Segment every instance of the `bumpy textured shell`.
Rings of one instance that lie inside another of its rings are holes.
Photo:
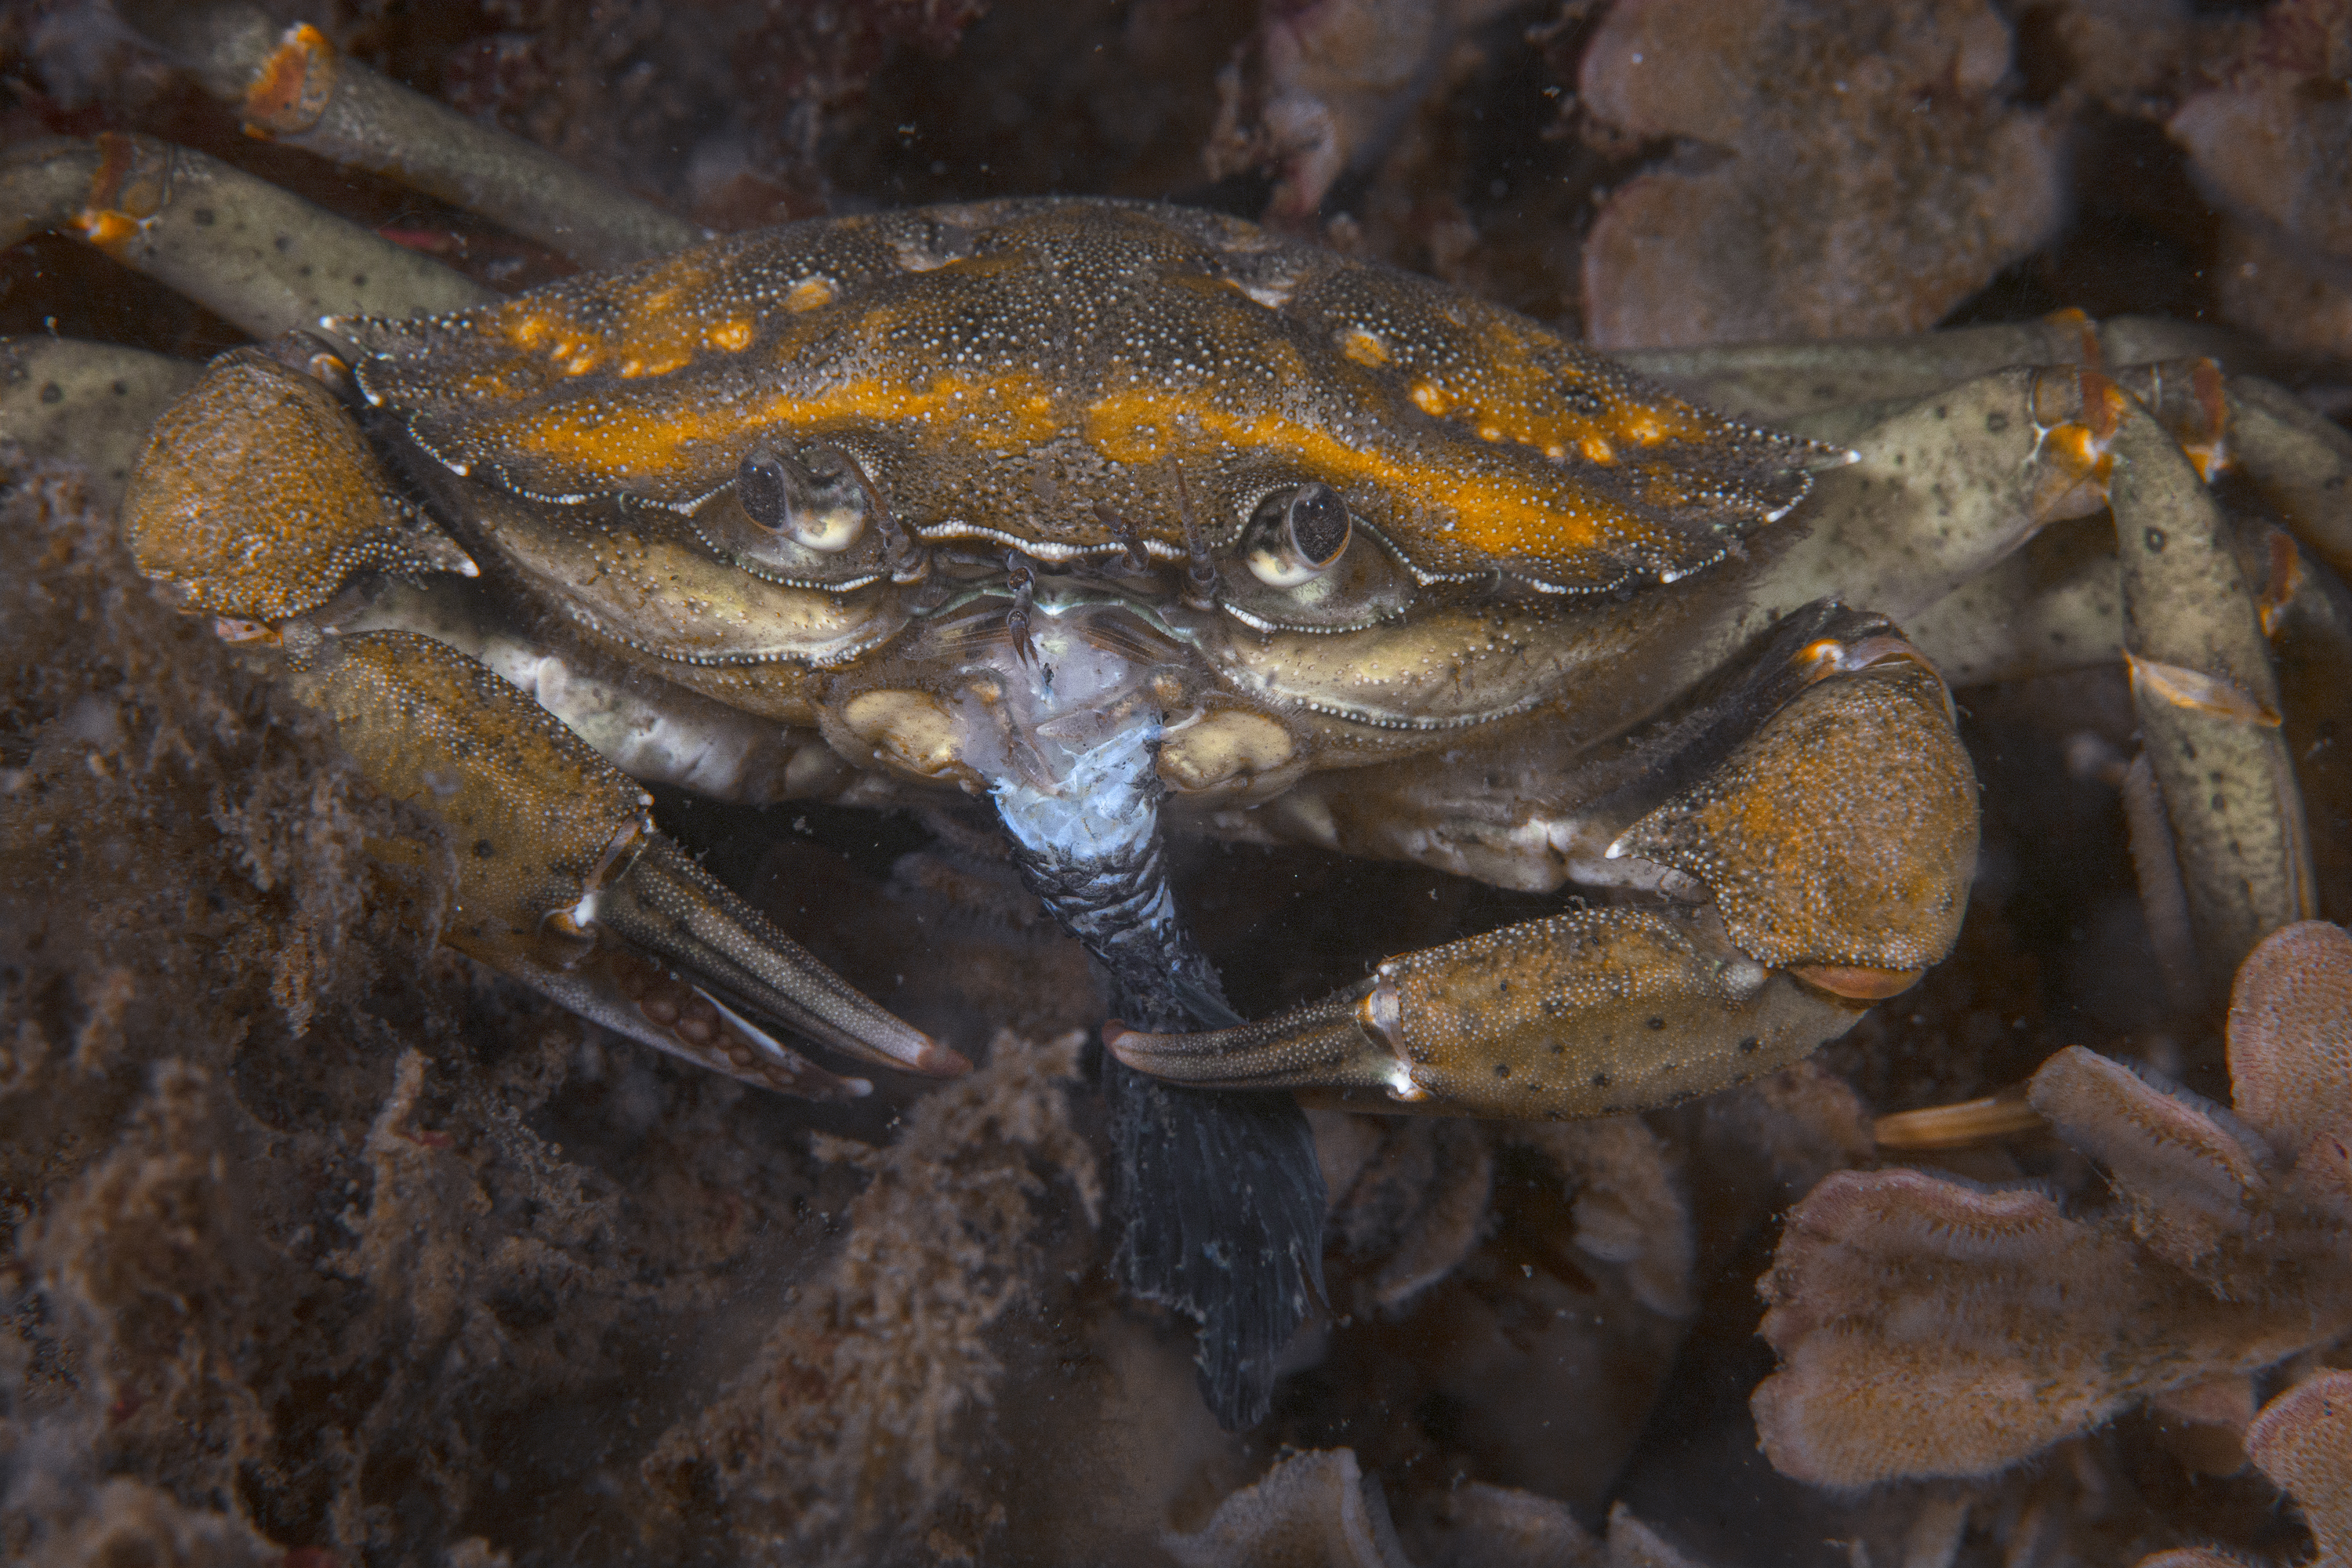
[[[1426,578],[1510,573],[1544,587],[1582,592],[1680,576],[1723,556],[1731,542],[1800,500],[1822,447],[1732,424],[1650,386],[1525,318],[1441,285],[1276,237],[1240,221],[1171,207],[1041,199],[803,223],[730,238],[619,273],[571,279],[495,305],[434,319],[336,323],[369,357],[356,370],[372,401],[405,416],[421,445],[456,470],[543,500],[628,495],[685,510],[726,486],[753,442],[833,441],[858,456],[897,518],[930,538],[998,539],[1051,559],[1119,548],[1106,506],[1164,556],[1178,552],[1188,507],[1213,543],[1229,541],[1258,497],[1307,479],[1329,483]]]

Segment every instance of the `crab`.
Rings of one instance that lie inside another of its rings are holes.
[[[1794,1062],[1918,979],[1956,941],[1977,848],[1977,789],[1945,679],[2127,658],[2192,965],[2222,977],[2263,932],[2315,912],[2310,850],[2264,631],[2345,565],[2351,442],[2274,386],[2221,373],[2204,337],[2157,322],[2054,320],[1900,341],[1602,357],[1476,296],[1196,210],[1086,199],[1000,201],[805,223],[706,241],[337,58],[314,30],[261,31],[192,10],[203,67],[262,132],[403,177],[602,267],[508,299],[191,151],[126,134],[17,148],[0,174],[20,230],[58,227],[205,301],[257,338],[197,371],[92,344],[11,344],[10,432],[37,443],[64,426],[123,489],[123,523],[142,569],[320,710],[374,783],[439,815],[460,853],[447,943],[615,1032],[763,1087],[823,1099],[870,1089],[839,1061],[941,1076],[967,1063],[839,980],[659,831],[647,784],[735,800],[895,805],[962,794],[991,803],[1032,883],[1112,972],[1127,1017],[1103,1041],[1125,1068],[1192,1089],[1286,1092],[1327,1106],[1515,1118],[1608,1116],[1722,1089]],[[1401,859],[1523,890],[1580,889],[1557,914],[1386,960],[1359,985],[1255,1022],[1231,1016],[1166,893],[1160,820],[1177,831]],[[2252,591],[2205,480],[2235,464],[2305,542],[2276,534]],[[2037,530],[2112,511],[2120,551],[2023,552]]]

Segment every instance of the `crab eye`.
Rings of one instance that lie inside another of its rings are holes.
[[[785,535],[806,549],[829,553],[845,551],[856,542],[866,525],[866,500],[852,459],[836,448],[821,445],[808,449],[805,463],[763,446],[754,446],[739,465],[735,492],[744,513],[761,527]]]
[[[1316,481],[1285,491],[1276,491],[1261,501],[1253,518],[1245,544],[1246,561],[1253,574],[1269,586],[1290,587],[1304,584],[1328,571],[1344,555],[1351,537],[1351,521],[1346,503],[1332,488]]]

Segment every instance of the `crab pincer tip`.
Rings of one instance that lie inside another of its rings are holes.
[[[905,1059],[908,1068],[919,1074],[936,1077],[961,1076],[971,1071],[972,1063],[959,1051],[924,1037],[921,1044]]]

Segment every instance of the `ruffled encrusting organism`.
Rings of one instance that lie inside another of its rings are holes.
[[[2216,1412],[2234,1402],[2252,1414],[2248,1376],[2352,1331],[2352,936],[2315,921],[2276,931],[2239,971],[2228,1024],[2234,1113],[2162,1087],[2080,1047],[2060,1051],[2032,1079],[2031,1101],[2062,1137],[2105,1169],[2116,1202],[2081,1216],[2041,1189],[1989,1190],[1907,1169],[1832,1174],[1796,1207],[1762,1290],[1770,1305],[1760,1330],[1782,1357],[1782,1369],[1759,1387],[1752,1404],[1764,1451],[1782,1472],[1821,1485],[1853,1488],[1900,1477],[1986,1477],[2153,1398]]]

